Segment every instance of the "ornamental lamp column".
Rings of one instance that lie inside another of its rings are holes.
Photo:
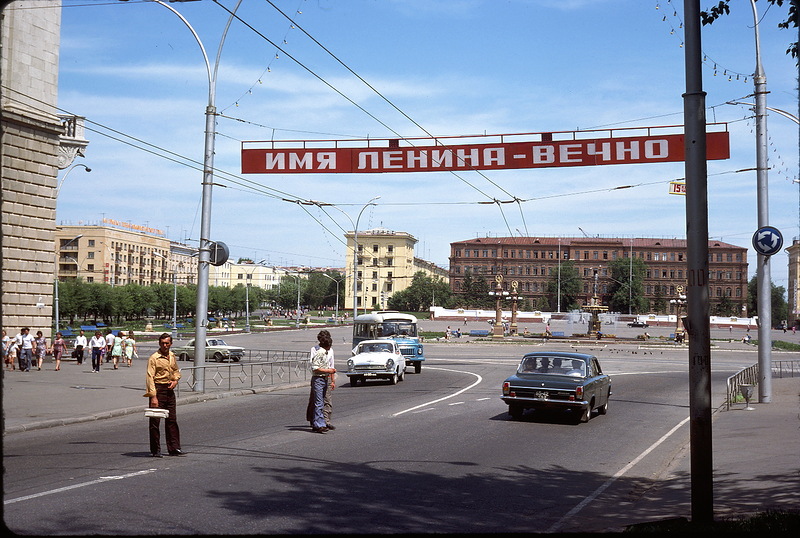
[[[493,329],[493,338],[503,338],[504,334],[502,322],[502,311],[501,302],[503,298],[510,294],[502,289],[502,283],[503,279],[502,275],[497,275],[495,278],[496,283],[495,290],[488,292],[490,296],[495,297],[496,301],[496,310],[495,323]]]

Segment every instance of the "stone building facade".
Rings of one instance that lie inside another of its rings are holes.
[[[485,237],[451,243],[450,280],[452,292],[459,293],[465,275],[482,276],[492,284],[496,275],[503,275],[505,287],[512,281],[518,281],[518,293],[535,304],[538,299],[547,297],[547,284],[557,273],[560,261],[569,260],[573,262],[583,283],[583,294],[579,300],[580,304],[589,304],[594,293],[595,281],[600,302],[607,305],[610,297],[608,292],[611,282],[607,264],[614,260],[636,257],[644,261],[647,268],[644,280],[644,296],[653,305],[657,299],[664,299],[669,314],[674,313],[675,306],[668,301],[678,297],[680,286],[687,287],[686,239],[572,237]],[[719,241],[709,241],[709,270],[710,298],[712,307],[725,300],[736,306],[743,316],[742,306],[747,303],[747,249]]]
[[[800,328],[800,239],[794,239],[791,246],[785,249],[788,254],[789,261],[788,272],[788,286],[787,290],[788,300],[788,327],[795,326]],[[777,321],[773,319],[773,324]]]
[[[2,192],[0,196],[0,212],[2,216],[2,266],[0,286],[2,290],[2,325],[12,337],[21,326],[30,326],[32,334],[39,330],[51,336],[53,295],[55,272],[54,242],[57,178],[59,169],[66,168],[86,144],[80,133],[82,122],[79,118],[62,118],[57,111],[61,2],[48,0],[17,0],[3,5],[0,23],[0,67],[2,127],[0,134],[0,149]],[[80,142],[69,149],[72,141]]]

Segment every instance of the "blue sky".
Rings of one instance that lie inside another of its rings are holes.
[[[668,193],[668,182],[684,177],[683,163],[672,163],[495,171],[482,176],[475,172],[342,175],[242,175],[239,171],[241,141],[385,138],[396,136],[453,135],[562,131],[682,124],[684,82],[683,2],[662,0],[271,0],[244,0],[237,14],[253,29],[234,19],[222,50],[216,89],[216,177],[212,206],[212,239],[228,243],[233,258],[246,257],[281,265],[344,266],[344,233],[371,197],[381,198],[362,213],[358,229],[382,226],[418,237],[417,255],[447,267],[450,243],[479,236],[579,236],[583,235],[685,237],[685,199]],[[201,170],[185,163],[202,161],[204,116],[209,84],[200,49],[187,27],[170,10],[148,1],[63,0],[58,107],[64,112],[86,116],[90,144],[82,161],[94,171],[72,171],[60,193],[57,217],[61,223],[92,223],[111,218],[164,230],[169,238],[196,244],[200,228]],[[732,100],[752,102],[755,61],[753,19],[748,2],[733,2],[733,13],[703,30],[704,74],[708,121],[729,122],[731,159],[709,162],[709,236],[749,248],[750,275],[757,269],[750,239],[757,226],[755,171],[737,172],[755,166],[755,128],[749,107],[724,104]],[[799,234],[798,124],[773,113],[768,118],[770,224],[782,230],[787,245]],[[768,106],[797,114],[797,67],[784,52],[798,31],[777,29],[786,12],[761,1],[761,56],[767,76]],[[172,3],[198,32],[213,65],[222,32],[235,0]],[[772,277],[777,285],[787,286],[787,256],[773,256]],[[325,211],[284,200],[317,200],[337,205]],[[508,199],[510,194],[527,202],[516,204],[479,204],[489,198]]]

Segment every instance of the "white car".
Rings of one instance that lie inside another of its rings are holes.
[[[388,379],[392,385],[404,379],[406,364],[405,358],[401,353],[396,343],[392,340],[366,340],[359,343],[352,351],[353,355],[347,362],[347,369],[346,374],[350,381],[351,386],[356,386],[359,381],[364,382],[369,378],[379,378]]]

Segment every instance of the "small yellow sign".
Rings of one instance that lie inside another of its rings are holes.
[[[686,185],[684,181],[671,181],[669,188],[669,194],[682,195],[686,195]]]

